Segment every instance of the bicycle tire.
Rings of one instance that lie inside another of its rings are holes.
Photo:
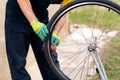
[[[118,14],[120,14],[120,6],[118,4],[111,2],[113,1],[105,0],[77,0],[75,1],[74,1],[67,5],[63,7],[55,13],[55,14],[52,18],[47,26],[48,26],[49,34],[45,41],[44,46],[45,44],[45,55],[48,63],[51,68],[56,75],[60,80],[70,80],[70,78],[64,74],[61,70],[56,67],[51,55],[50,46],[51,37],[53,30],[54,29],[56,24],[64,14],[75,8],[87,5],[96,5],[101,6],[106,8],[110,8],[108,9],[112,10]]]

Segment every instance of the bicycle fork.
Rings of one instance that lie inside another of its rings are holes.
[[[99,72],[99,74],[102,80],[108,80],[107,77],[107,75],[104,68],[101,60],[98,53],[96,52],[90,52],[90,53],[92,56],[97,67]]]

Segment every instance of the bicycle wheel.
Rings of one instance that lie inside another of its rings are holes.
[[[120,43],[120,32],[119,34],[120,28],[120,6],[116,4],[111,1],[105,0],[77,0],[65,6],[56,12],[56,14],[51,18],[49,25],[48,23],[49,34],[44,44],[45,46],[45,53],[48,63],[53,71],[60,80],[70,80],[68,79],[75,80],[108,80],[106,79],[113,80],[120,80],[120,55],[119,51]],[[52,57],[52,53],[50,49],[51,41],[51,36],[53,31],[56,27],[57,24],[66,13],[68,17],[67,21],[68,25],[63,27],[60,32],[59,34],[60,38],[60,43],[57,47],[58,58],[60,65],[60,69],[56,67],[54,60]]]

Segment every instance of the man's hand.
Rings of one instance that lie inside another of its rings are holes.
[[[52,43],[50,47],[50,50],[53,51],[51,52],[56,51],[56,44],[54,43]],[[44,51],[44,45],[43,45],[41,50]]]
[[[40,22],[36,19],[34,20],[30,23],[35,33],[39,36],[42,41],[44,41],[44,40],[48,33],[48,30],[45,24]]]
[[[55,43],[56,45],[57,47],[59,43],[60,42],[58,38],[58,33],[54,31],[53,31],[51,40],[51,44]]]

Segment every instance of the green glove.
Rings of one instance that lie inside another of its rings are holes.
[[[54,31],[53,30],[51,41],[51,43],[55,43],[56,45],[57,47],[59,43],[60,42],[58,38],[58,33]]]
[[[36,19],[34,20],[29,24],[32,26],[32,27],[35,33],[39,36],[42,41],[44,41],[44,40],[48,33],[48,29],[47,29],[46,25],[40,22]]]

